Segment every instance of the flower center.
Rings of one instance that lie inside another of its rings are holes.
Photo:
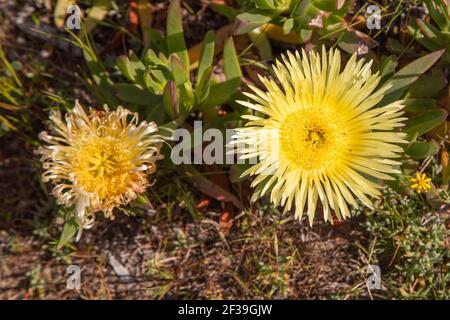
[[[133,162],[134,156],[131,152],[126,139],[113,137],[102,137],[94,136],[87,139],[83,144],[79,146],[77,154],[74,157],[74,172],[76,181],[85,191],[95,193],[102,199],[122,194],[126,191],[136,178],[138,174],[133,171],[134,166]]]
[[[326,132],[324,128],[313,124],[311,125],[306,127],[306,135],[304,139],[305,143],[310,145],[311,148],[321,149],[326,143],[327,142],[326,138]]]
[[[340,124],[336,115],[326,114],[320,110],[309,109],[296,111],[287,116],[280,129],[280,152],[297,167],[301,169],[310,170],[323,170],[340,158],[339,156],[346,148],[348,141],[343,126]]]

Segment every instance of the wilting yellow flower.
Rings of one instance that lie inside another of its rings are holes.
[[[411,184],[411,188],[415,190],[420,193],[421,191],[428,192],[431,188],[431,178],[427,178],[426,174],[425,173],[421,174],[420,172],[416,172],[416,178],[411,178],[410,180]]]
[[[257,187],[253,196],[253,201],[270,191],[270,199],[276,205],[283,205],[286,212],[295,206],[295,217],[301,219],[305,206],[311,225],[320,199],[325,221],[332,220],[331,209],[339,220],[350,216],[348,205],[358,207],[357,198],[368,207],[372,206],[370,198],[379,196],[381,187],[373,178],[392,180],[391,174],[400,172],[394,167],[401,163],[393,160],[404,150],[396,143],[406,143],[403,133],[392,131],[397,127],[403,126],[402,100],[380,107],[374,106],[381,101],[388,87],[375,90],[380,80],[380,75],[371,73],[371,62],[365,64],[363,60],[356,61],[356,54],[352,56],[341,72],[341,53],[337,50],[327,53],[323,47],[322,55],[312,52],[308,54],[304,52],[293,54],[289,52],[273,67],[281,87],[274,81],[266,78],[260,78],[267,89],[264,91],[251,86],[254,93],[245,94],[255,102],[238,101],[243,105],[255,110],[267,116],[252,115],[242,116],[250,121],[245,128],[237,128],[233,143],[241,147],[241,159],[258,157],[259,161],[242,175],[257,175],[251,186]]]
[[[80,224],[85,228],[92,226],[96,212],[102,211],[109,218],[113,218],[113,209],[126,204],[137,197],[137,194],[144,192],[149,185],[147,175],[152,173],[156,170],[155,161],[160,159],[159,153],[161,145],[161,138],[155,134],[157,128],[156,123],[138,122],[138,115],[120,107],[110,112],[106,106],[102,112],[90,108],[88,115],[77,101],[75,108],[67,114],[64,121],[59,110],[50,115],[51,125],[51,135],[44,131],[40,133],[40,138],[49,144],[40,147],[36,153],[41,155],[44,170],[43,177],[44,182],[51,181],[55,186],[52,192],[57,199],[59,203],[68,207],[74,205],[76,216]]]

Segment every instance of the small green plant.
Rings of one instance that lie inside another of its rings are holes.
[[[38,264],[35,266],[30,270],[26,274],[29,279],[29,291],[32,296],[39,298],[43,298],[45,295],[45,286],[47,281],[43,275],[42,270],[42,264]]]
[[[129,56],[120,56],[117,61],[117,67],[130,83],[119,83],[114,86],[120,98],[128,102],[154,107],[152,104],[163,103],[167,114],[172,119],[182,116],[186,116],[189,112],[196,110],[204,110],[208,108],[221,105],[227,102],[240,85],[242,74],[232,38],[230,36],[225,42],[223,52],[225,82],[220,82],[213,76],[213,64],[215,52],[215,36],[214,31],[209,31],[204,38],[194,84],[191,80],[190,70],[194,68],[190,61],[183,33],[180,8],[180,1],[176,0],[170,3],[168,11],[167,26],[167,37],[163,38],[155,29],[147,28],[149,38],[153,40],[141,59],[131,52]]]
[[[442,59],[446,64],[450,64],[450,3],[446,0],[423,0],[424,3],[429,13],[430,21],[425,21],[421,19],[417,18],[410,22],[408,29],[411,35],[421,44],[430,51],[435,51],[441,49],[447,49]]]
[[[351,1],[331,0],[304,0],[300,1],[288,0],[253,0],[249,1],[241,1],[241,13],[234,11],[236,22],[237,20],[236,34],[242,34],[247,33],[268,23],[280,27],[285,36],[293,31],[297,34],[297,42],[301,43],[309,41],[313,35],[323,36],[333,33],[337,33],[345,28],[345,16],[348,12],[351,6]],[[226,10],[224,6],[213,5],[212,8],[230,17],[234,16],[230,14],[231,9]]]
[[[72,42],[82,49],[88,67],[92,75],[86,82],[100,101],[113,107],[122,103],[133,109],[144,113],[147,118],[160,124],[176,119],[185,118],[191,111],[201,111],[207,113],[214,107],[219,106],[229,101],[241,84],[242,73],[232,37],[228,37],[225,41],[223,49],[223,70],[225,81],[221,81],[213,74],[213,63],[216,52],[214,31],[209,31],[205,36],[201,53],[198,61],[190,61],[189,55],[186,45],[182,25],[180,0],[173,0],[169,4],[166,31],[166,39],[150,27],[144,29],[151,42],[144,48],[141,58],[132,51],[128,56],[119,56],[116,62],[116,67],[124,78],[119,82],[115,82],[102,61],[96,53],[89,33],[84,29],[83,38],[71,33],[73,38]],[[196,75],[191,77],[191,70],[197,69]]]
[[[13,63],[9,62],[2,48],[0,46],[0,111],[2,112],[0,115],[0,137],[6,132],[12,130],[17,131],[21,121],[15,115],[21,108],[22,94],[22,83],[17,74],[17,69],[21,69],[21,64],[18,62]]]
[[[430,206],[424,196],[416,193],[407,195],[402,195],[386,187],[383,191],[383,199],[378,205],[375,211],[369,212],[363,225],[375,241],[373,253],[376,261],[382,269],[382,281],[392,295],[398,298],[419,299],[448,299],[450,278],[449,249],[446,240],[450,235],[445,225],[443,213]]]
[[[413,159],[422,159],[436,155],[439,151],[443,142],[445,141],[445,137],[440,135],[426,135],[434,129],[445,124],[448,114],[446,110],[438,106],[437,99],[445,89],[448,83],[441,69],[438,65],[444,51],[439,50],[414,60],[394,74],[393,74],[398,62],[396,57],[390,56],[382,60],[381,65],[382,85],[391,85],[380,104],[389,103],[400,98],[404,99],[405,111],[408,119],[405,128],[402,130],[407,134],[407,138],[410,142],[406,149],[406,154]]]
[[[164,252],[156,252],[153,257],[149,260],[146,275],[150,280],[158,282],[158,284],[152,286],[147,289],[147,294],[153,299],[161,299],[176,285],[175,281],[176,277],[171,269],[168,265],[175,258],[171,257],[167,257]]]

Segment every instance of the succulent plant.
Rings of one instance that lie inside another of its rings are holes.
[[[322,36],[337,31],[345,25],[344,18],[348,11],[351,5],[351,1],[347,0],[304,0],[300,1],[286,0],[253,0],[244,6],[245,12],[237,15],[238,26],[236,30],[236,34],[241,34],[246,33],[269,22],[274,25],[280,27],[283,33],[286,34],[293,32],[297,33],[299,42],[305,42],[309,40],[314,32]]]
[[[431,21],[424,20],[417,18],[408,25],[408,29],[412,36],[421,44],[430,51],[434,51],[440,49],[446,49],[446,52],[443,57],[443,61],[448,64],[450,63],[450,6],[448,0],[424,0],[424,3],[429,14]]]

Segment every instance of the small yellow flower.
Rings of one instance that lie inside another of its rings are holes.
[[[51,181],[55,186],[52,192],[59,204],[69,207],[74,205],[76,217],[83,228],[90,228],[93,224],[96,212],[102,211],[106,217],[113,219],[113,209],[126,204],[137,197],[138,193],[143,193],[149,185],[148,174],[154,173],[156,169],[155,163],[160,157],[161,138],[155,134],[157,128],[156,123],[138,122],[138,116],[126,109],[119,107],[115,111],[111,111],[106,107],[101,111],[90,109],[88,115],[77,101],[73,110],[67,114],[64,121],[59,111],[52,113],[50,117],[51,123],[51,135],[44,130],[40,135],[40,139],[49,144],[41,146],[35,153],[40,154],[44,169],[43,182]]]
[[[431,178],[427,178],[426,174],[425,173],[421,174],[420,172],[416,172],[416,178],[411,178],[410,180],[412,189],[417,191],[417,192],[421,193],[422,191],[427,192],[431,189]]]
[[[241,146],[242,159],[258,158],[259,162],[242,174],[255,176],[252,185],[255,189],[252,201],[269,193],[272,204],[284,206],[285,212],[295,207],[295,217],[300,219],[306,210],[311,225],[319,203],[325,221],[333,222],[333,212],[339,220],[350,217],[349,206],[358,207],[357,198],[368,207],[372,206],[370,198],[379,197],[381,185],[374,179],[394,180],[391,174],[399,173],[398,167],[401,163],[393,158],[398,158],[403,150],[398,144],[406,143],[405,134],[394,130],[404,125],[403,101],[396,101],[384,106],[376,106],[390,87],[377,88],[380,81],[379,73],[372,74],[371,62],[365,63],[354,54],[343,69],[339,50],[332,50],[327,54],[324,47],[321,55],[314,52],[288,53],[273,67],[278,81],[261,78],[266,90],[250,86],[254,93],[245,93],[253,102],[237,101],[241,104],[258,112],[253,115],[244,115],[244,119],[250,120],[245,127],[237,129],[232,144]]]

